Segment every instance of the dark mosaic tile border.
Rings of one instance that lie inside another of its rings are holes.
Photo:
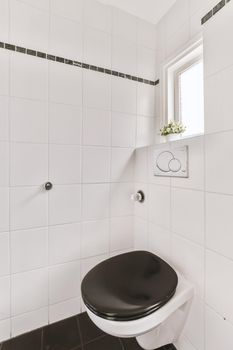
[[[232,0],[222,0],[215,6],[214,7],[214,8],[209,11],[201,20],[201,21],[202,26],[204,24],[217,13],[228,3]]]
[[[137,342],[135,338],[122,339],[108,335],[95,326],[86,313],[82,313],[75,316],[49,325],[22,335],[15,337],[0,344],[0,350],[143,350]],[[173,344],[170,344],[154,350],[177,350]]]
[[[153,81],[134,76],[120,72],[93,65],[65,58],[34,50],[22,47],[7,43],[1,42],[0,43],[0,48],[1,48],[21,53],[53,61],[81,68],[115,76],[134,81],[150,85],[155,86],[159,84],[159,80]]]

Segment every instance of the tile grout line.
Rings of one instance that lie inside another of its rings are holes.
[[[135,76],[126,73],[120,72],[114,70],[108,69],[90,64],[69,59],[58,56],[53,55],[39,51],[27,48],[4,42],[0,42],[0,48],[8,50],[15,52],[20,53],[55,62],[59,63],[66,64],[76,67],[94,71],[126,79],[137,82],[142,83],[153,86],[159,85],[159,79],[154,81]]]

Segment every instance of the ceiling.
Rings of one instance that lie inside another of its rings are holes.
[[[155,24],[159,22],[159,21],[176,1],[177,0],[99,0],[99,1],[108,5],[116,7],[130,14],[138,17]]]

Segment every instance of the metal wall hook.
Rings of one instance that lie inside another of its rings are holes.
[[[46,182],[44,185],[45,190],[48,191],[52,189],[53,188],[53,184],[50,182]]]

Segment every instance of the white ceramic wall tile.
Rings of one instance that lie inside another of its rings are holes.
[[[66,0],[51,0],[51,12],[55,14],[72,20],[81,22],[82,21],[83,7],[83,1],[81,0],[69,0],[69,6],[67,6],[67,4]]]
[[[49,177],[53,183],[58,184],[70,184],[72,183],[76,184],[81,182],[81,150],[80,146],[72,145],[50,145],[49,152]]]
[[[171,236],[169,231],[154,224],[150,223],[149,224],[149,229],[148,227],[149,233],[149,238],[148,243],[151,251],[155,254],[168,261],[170,260],[171,247],[170,246],[170,240]]]
[[[49,273],[49,298],[50,304],[54,304],[63,301],[76,297],[80,295],[80,262],[72,262],[66,264],[55,266],[50,268]]]
[[[111,7],[107,6],[104,5],[99,2],[92,0],[85,0],[84,3],[84,22],[85,24],[97,29],[100,30],[107,32],[111,32],[112,26],[112,11]]]
[[[232,18],[233,12],[233,7],[232,3],[229,3],[228,6],[221,10],[218,15],[213,18],[213,20],[206,24],[204,32],[204,39],[205,53],[204,57],[205,63],[205,76],[209,76],[223,69],[232,65],[233,59],[233,49],[231,45],[229,45],[227,40],[222,40],[223,37],[227,37],[233,28]]]
[[[136,42],[137,38],[137,18],[117,8],[113,8],[113,34],[121,37],[122,38],[126,38],[132,42]]]
[[[137,119],[137,131],[136,144],[137,148],[142,147],[149,146],[153,144],[155,136],[155,122],[154,118],[150,117],[150,118],[142,116],[138,116]]]
[[[137,86],[135,82],[126,79],[118,78],[114,78],[116,77],[112,78],[112,110],[115,111],[125,113],[136,114],[137,104]]]
[[[81,257],[81,223],[75,223],[74,224],[58,225],[49,227],[49,264],[57,264],[77,260]]]
[[[138,44],[141,46],[146,47],[152,49],[156,49],[157,30],[157,26],[153,25],[153,24],[143,20],[139,19],[138,20]]]
[[[109,231],[110,229],[109,224],[109,220],[100,220],[102,221],[97,221],[83,222],[82,229],[82,238],[81,243],[82,241],[81,249],[82,253],[82,257],[85,258],[97,255],[106,254],[109,250]]]
[[[137,75],[137,45],[124,38],[116,36],[113,36],[112,45],[112,69],[114,70],[133,75]]]
[[[189,15],[189,3],[185,0],[178,0],[173,6],[171,10],[167,13],[165,17],[166,19],[166,38],[168,38],[179,29],[182,25],[188,19]]]
[[[136,149],[135,154],[134,170],[135,176],[135,181],[139,182],[144,183],[148,181],[148,148],[145,147],[143,148]]]
[[[134,187],[132,183],[114,183],[112,184],[111,185],[111,215],[112,217],[119,216],[128,216],[133,214],[133,203],[131,199],[131,196],[134,190]]]
[[[154,117],[155,115],[155,87],[149,85],[138,83],[137,88],[137,113],[142,116],[147,116]]]
[[[110,146],[111,142],[111,112],[106,110],[90,109],[85,109],[83,113],[83,144],[85,145],[106,146]]]
[[[133,181],[134,173],[134,150],[129,148],[112,148],[111,155],[111,181],[114,182],[131,182]]]
[[[0,232],[9,230],[9,190],[6,188],[0,188]]]
[[[0,280],[0,296],[1,294],[0,303],[0,319],[6,319],[10,317],[10,277],[8,276],[4,277],[1,277]]]
[[[7,96],[0,96],[0,107],[1,111],[0,116],[0,140],[1,140],[5,141],[9,139],[9,133],[8,135],[9,129],[8,125],[9,121],[9,117],[8,106],[9,100]]]
[[[189,28],[190,26],[188,21],[181,25],[178,30],[174,32],[167,42],[166,45],[166,51],[167,57],[168,59],[175,56],[179,53],[177,50],[177,48],[183,48],[188,42],[190,38],[189,35]]]
[[[47,51],[48,47],[49,29],[49,14],[35,7],[20,1],[12,0],[10,3],[10,39],[12,43],[26,47],[38,50],[42,50]]]
[[[77,61],[82,61],[83,54],[82,51],[83,47],[82,32],[82,25],[78,22],[57,16],[51,15],[50,34],[50,52],[53,54],[70,59],[73,59]]]
[[[49,77],[50,81],[49,94],[50,100],[53,102],[68,104],[79,106],[83,105],[82,104],[82,70],[76,67],[68,65],[53,62],[49,66]]]
[[[138,76],[142,77],[145,79],[147,79],[155,81],[156,79],[156,53],[155,51],[148,48],[140,47],[137,54],[138,56],[138,61],[137,68]]]
[[[23,333],[26,333],[36,329],[40,328],[45,325],[48,324],[48,308],[44,307],[46,308],[44,308],[27,313],[14,317],[12,317],[12,323],[11,327],[12,333],[12,337],[15,337]]]
[[[108,184],[89,184],[87,185],[83,185],[83,196],[82,194],[83,200],[82,206],[83,214],[83,220],[96,220],[108,218],[109,216],[110,185]]]
[[[233,220],[232,216],[233,200],[232,196],[207,193],[206,196],[206,243],[208,248],[213,250],[230,258],[233,259],[232,245],[233,243],[232,230]]]
[[[47,0],[42,0],[39,2],[36,0],[17,0],[23,2],[40,9],[45,11],[49,11],[49,5]]]
[[[8,95],[9,91],[9,53],[5,51],[1,50],[0,51],[0,72],[1,76],[0,87],[0,95]]]
[[[11,55],[11,95],[17,97],[27,98],[32,99],[47,100],[48,96],[48,64],[47,60],[43,60],[39,58],[14,52]]]
[[[218,314],[215,311],[208,307],[206,307],[206,350],[218,350],[224,346],[224,350],[231,350],[233,346],[233,328],[232,324],[225,320]]]
[[[233,272],[233,261],[207,250],[206,255],[206,300],[207,304],[215,310],[223,317],[227,320],[231,322],[233,321],[233,306],[231,302],[231,298],[233,291],[233,285],[231,277]]]
[[[104,183],[109,182],[110,178],[110,161],[111,153],[109,148],[97,147],[87,147],[87,146],[83,148],[83,182],[86,183]]]
[[[5,187],[9,185],[9,144],[6,142],[1,142],[0,140],[0,162],[1,166],[0,179],[0,185],[1,187]]]
[[[203,299],[204,295],[204,275],[205,257],[204,248],[191,242],[191,241],[183,239],[178,236],[173,234],[171,243],[171,261],[178,270],[189,280],[193,283],[195,287],[196,293],[199,297]]]
[[[40,228],[42,229],[27,230],[19,231],[15,231],[11,232],[11,272],[16,273],[34,269],[41,268],[47,266],[48,260],[47,258],[48,254],[48,232],[47,228]]]
[[[170,228],[170,188],[165,186],[150,185],[149,188],[148,198],[149,212],[149,221],[154,223],[163,228],[168,229]]]
[[[51,103],[49,107],[49,142],[59,144],[81,144],[82,136],[82,108],[77,106]]]
[[[112,112],[112,146],[115,147],[135,147],[136,141],[136,116],[133,115],[120,113]]]
[[[230,132],[214,134],[206,136],[206,142],[205,146],[206,150],[206,190],[211,192],[215,192],[229,194],[233,194],[233,187],[232,178],[231,174],[233,165],[229,161],[233,155],[233,133],[231,130]]]
[[[171,194],[171,207],[172,215],[171,219],[172,221],[171,225],[172,231],[183,236],[188,239],[202,245],[204,244],[204,193],[200,191],[195,191],[183,189],[173,188]]]
[[[43,308],[47,305],[48,301],[48,273],[47,269],[41,269],[12,275],[11,280],[12,287],[11,292],[11,311],[13,316]]]
[[[134,220],[134,249],[139,250],[148,250],[148,221],[140,218],[135,217]]]
[[[17,230],[35,227],[41,227],[46,226],[48,221],[47,214],[47,195],[43,189],[36,187],[21,187],[17,188],[12,188],[10,191],[10,207],[11,215],[10,220],[11,230]]]
[[[0,341],[3,341],[9,339],[11,335],[11,320],[9,319],[4,320],[0,321]]]
[[[39,101],[26,99],[16,98],[12,98],[10,104],[10,137],[11,141],[20,142],[46,143],[47,143],[48,139],[48,117],[47,106],[46,102]]]
[[[47,181],[48,175],[48,158],[47,145],[40,144],[18,143],[11,143],[10,155],[11,159],[10,160],[11,171],[10,178],[11,186],[26,186],[41,185]]]
[[[0,24],[1,40],[6,41],[8,41],[9,37],[9,2],[6,0],[2,0],[0,4]]]
[[[93,65],[100,66],[106,68],[111,68],[111,35],[107,33],[102,31],[98,31],[98,30],[94,28],[86,27],[84,31],[84,44],[83,61]]]
[[[210,133],[233,129],[233,122],[228,112],[233,110],[233,102],[231,94],[231,84],[233,76],[233,68],[231,67],[224,70],[207,78],[205,81],[205,98],[206,102],[205,111],[205,129],[206,133]],[[219,121],[220,117],[221,115],[221,122]]]
[[[118,218],[112,218],[111,221],[111,226],[110,245],[110,251],[124,250],[125,249],[133,248],[133,217],[122,217]]]
[[[83,94],[83,102],[84,106],[91,108],[95,108],[99,109],[110,110],[111,108],[111,76],[97,72],[86,70],[83,73],[84,77]]]
[[[10,272],[10,254],[9,250],[10,246],[9,233],[7,232],[5,233],[0,233],[0,276],[8,275]]]
[[[80,221],[81,217],[81,185],[56,185],[53,189],[49,195],[49,224],[52,225],[67,223],[72,223]]]
[[[52,323],[74,316],[80,313],[81,311],[81,301],[79,297],[77,298],[73,298],[63,302],[52,305],[49,306],[49,322]]]

